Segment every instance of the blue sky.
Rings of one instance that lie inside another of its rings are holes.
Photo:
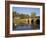
[[[35,12],[37,16],[40,16],[40,8],[33,8],[21,7],[13,7],[13,11],[17,11],[15,12],[22,14],[23,13],[24,14],[28,14],[29,15],[33,12]]]

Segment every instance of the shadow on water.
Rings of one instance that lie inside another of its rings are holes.
[[[30,25],[28,20],[28,24],[17,24],[16,27],[13,23],[13,30],[29,30],[40,29],[40,20],[38,18],[34,24],[34,20],[31,21],[31,23]]]
[[[41,29],[40,28],[40,20],[38,19],[36,20],[37,28]]]

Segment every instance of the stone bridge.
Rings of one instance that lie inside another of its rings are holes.
[[[26,23],[26,24],[32,24],[33,23],[35,24],[35,23],[40,23],[40,16],[30,17],[25,19],[20,19],[20,18],[18,18],[16,19],[16,17],[14,18],[14,24],[16,24],[16,22],[21,23],[19,21],[21,21],[22,23],[24,22],[24,23]],[[15,20],[16,19],[16,20]],[[18,20],[17,20],[18,19]]]
[[[32,17],[28,19],[26,19],[26,23],[30,22],[29,23],[30,25],[32,22],[35,23],[39,22],[40,24],[40,17],[38,16],[36,17]]]

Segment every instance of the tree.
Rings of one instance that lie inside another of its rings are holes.
[[[20,14],[20,18],[23,19],[25,18],[25,15],[24,14]]]
[[[13,12],[13,17],[15,17],[16,13],[17,12]]]
[[[35,11],[34,13],[33,11],[31,14],[31,17],[35,17],[36,15]]]

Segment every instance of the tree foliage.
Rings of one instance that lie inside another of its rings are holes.
[[[34,13],[33,11],[31,14],[31,17],[35,17],[36,15],[35,11]]]

